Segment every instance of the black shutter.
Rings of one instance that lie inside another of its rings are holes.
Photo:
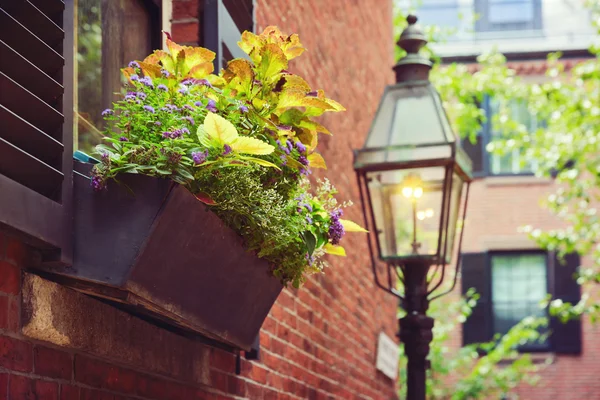
[[[46,250],[47,261],[58,261],[69,262],[71,257],[70,222],[72,181],[73,47],[73,0],[0,0],[0,228],[7,229],[22,236],[27,241]]]
[[[204,0],[199,3],[201,8],[199,14],[203,22],[200,34],[201,41],[200,45],[216,52],[215,63],[215,71],[218,71],[226,65],[228,61],[234,58],[243,58],[247,55],[238,47],[237,43],[240,39],[241,33],[247,30],[254,31],[254,21],[253,0]]]
[[[575,253],[566,255],[563,264],[550,252],[549,257],[550,288],[553,299],[557,299],[574,304],[579,303],[581,296],[580,285],[577,284],[575,275],[580,264],[580,259],[579,255]],[[582,327],[580,319],[573,320],[563,323],[553,316],[550,320],[550,325],[551,333],[550,340],[552,351],[563,354],[580,354],[582,350]]]
[[[465,295],[470,288],[474,288],[480,297],[471,314],[463,325],[463,345],[486,342],[491,340],[493,335],[491,308],[490,271],[488,264],[488,253],[467,253],[462,255],[461,270],[462,294]]]

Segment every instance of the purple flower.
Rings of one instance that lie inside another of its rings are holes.
[[[157,87],[157,89],[167,92],[165,91],[169,91],[168,90],[167,86],[163,84],[159,84]]]
[[[291,126],[283,125],[278,125],[278,129],[281,130],[291,131]]]
[[[123,136],[122,135],[119,139],[120,142],[128,142],[129,140],[129,139]]]
[[[303,206],[310,212],[314,211],[313,210],[312,206],[310,204],[306,203],[304,203]]]
[[[104,117],[111,115],[114,115],[114,111],[111,109],[106,109],[100,114]]]
[[[131,61],[128,65],[128,67],[132,68],[139,69],[140,67],[139,63],[135,61]]]
[[[207,105],[206,104],[206,109],[214,113],[218,112],[217,111],[216,105],[216,101],[212,99],[209,99]]]
[[[163,125],[162,124],[160,121],[156,121],[155,123],[154,121],[154,125],[159,126]]]
[[[146,76],[138,80],[146,86],[152,88],[154,87],[152,80],[149,76]]]
[[[136,96],[142,100],[145,100],[147,96],[146,93],[142,92],[138,92],[137,91]]]
[[[170,74],[167,70],[163,69],[161,69],[161,74],[165,77],[169,77],[170,75]]]
[[[127,101],[132,102],[136,101],[137,100],[135,94],[127,94],[124,99]]]
[[[239,111],[242,113],[247,113],[249,110],[247,106],[243,105],[242,104],[239,108]]]
[[[177,129],[173,131],[166,131],[162,133],[163,138],[167,138],[174,139],[180,138],[183,135],[184,131],[183,129]],[[189,130],[188,130],[184,128],[187,133],[189,134]]]
[[[312,266],[314,264],[315,260],[314,256],[312,256],[308,253],[306,253],[305,256],[306,261],[308,262],[309,266]]]
[[[337,210],[330,214],[331,219],[330,220],[330,226],[328,232],[328,236],[332,244],[337,245],[345,234],[345,230],[339,218],[342,214],[341,210]]]
[[[205,152],[192,152],[192,158],[194,162],[195,165],[199,165],[203,164],[206,160],[208,156],[208,150],[203,151]]]
[[[295,144],[298,151],[302,154],[306,153],[306,149],[307,150],[305,145],[299,141],[295,142]]]
[[[187,104],[183,106],[183,108],[188,110],[190,111],[194,111],[193,107]]]
[[[224,146],[224,150],[222,154],[223,155],[225,156],[231,153],[232,151],[232,149],[230,145],[226,144]]]
[[[133,81],[137,81],[139,80],[139,76],[136,74],[134,74],[130,76],[130,80]]]
[[[308,166],[309,163],[307,159],[304,155],[301,155],[298,159],[298,160],[302,165],[307,166]]]
[[[312,91],[308,93],[307,92],[307,96],[312,97],[316,97],[318,96],[318,92],[316,91]]]
[[[310,173],[311,175],[311,170],[307,168],[301,168],[300,171],[299,171],[301,175],[308,176]]]
[[[198,107],[202,106],[202,103],[199,101],[197,101],[193,104]]]
[[[189,135],[190,133],[190,132],[187,128],[183,127],[185,128],[182,128],[179,130],[182,136],[184,134]]]
[[[311,215],[306,215],[305,217],[307,222],[309,223],[307,224],[312,224],[313,221],[311,217],[309,216]]]
[[[210,87],[211,88],[213,87],[211,83],[206,79],[199,79],[201,80],[197,80],[196,83],[202,86]]]
[[[280,149],[281,150],[287,155],[291,154],[290,153],[290,151],[288,147],[283,145],[280,140],[276,140],[276,143]]]
[[[144,105],[146,106],[143,106],[143,109],[151,113],[154,113],[155,111],[153,107],[148,105]]]
[[[99,191],[105,189],[106,186],[104,181],[103,180],[100,176],[93,176],[91,180],[91,184],[92,188],[96,191]]]
[[[293,149],[293,144],[291,140],[290,142],[289,138],[286,142],[286,145],[289,152],[291,152]],[[287,154],[289,154],[288,152]]]
[[[183,87],[179,89],[178,92],[184,95],[188,94],[188,89],[184,87]]]
[[[181,82],[184,85],[189,86],[195,84],[194,79],[185,79],[185,80]]]
[[[182,118],[192,125],[195,125],[195,121],[191,116],[187,116]]]
[[[171,132],[167,131],[166,131],[162,132],[163,139],[164,138],[169,138],[171,134]]]
[[[281,162],[282,160],[282,165],[284,165],[284,167],[287,163],[287,156],[285,154],[281,154],[280,156]]]

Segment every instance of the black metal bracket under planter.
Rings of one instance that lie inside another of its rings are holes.
[[[122,304],[125,309],[160,321],[176,328],[193,332],[237,349],[250,350],[263,322],[282,289],[281,283],[269,273],[269,264],[243,248],[241,238],[183,187],[164,179],[134,174],[123,174],[119,176],[120,184],[111,182],[107,191],[94,192],[88,177],[92,164],[76,163],[77,172],[74,177],[74,261],[72,267],[58,269],[41,266],[44,275],[84,293]]]

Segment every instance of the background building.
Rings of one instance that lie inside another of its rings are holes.
[[[559,221],[540,206],[541,200],[557,189],[552,179],[534,177],[532,170],[534,166],[523,163],[518,149],[504,156],[489,154],[484,148],[496,134],[488,122],[479,133],[477,143],[464,144],[474,162],[475,180],[471,186],[463,247],[462,283],[463,293],[473,286],[482,296],[472,315],[463,326],[462,344],[489,341],[495,333],[504,333],[524,317],[531,315],[543,316],[546,312],[537,306],[548,293],[565,301],[576,302],[580,299],[580,288],[571,277],[582,261],[576,256],[567,257],[567,265],[560,265],[553,255],[539,249],[518,227],[526,225],[547,229],[559,227]],[[507,56],[508,65],[523,78],[538,82],[545,81],[547,53],[559,51],[563,53],[561,61],[567,71],[580,61],[590,56],[587,50],[596,34],[591,25],[591,15],[581,1],[555,0],[426,0],[417,4],[415,8],[422,24],[449,28],[451,33],[448,39],[431,46],[446,64],[455,62],[468,64],[473,72],[477,70],[476,57],[482,53],[495,49]],[[532,352],[535,361],[541,364],[550,357],[552,363],[542,370],[540,383],[534,388],[522,388],[517,392],[525,399],[589,399],[600,397],[600,386],[593,372],[600,366],[598,361],[600,338],[597,328],[585,317],[582,322],[574,321],[564,324],[552,319],[550,325],[553,335],[543,343],[522,348],[522,352]],[[532,130],[544,123],[528,112],[525,104],[514,104],[513,114]],[[496,111],[493,98],[487,98],[482,104],[489,122]],[[399,2],[402,7],[409,7],[408,2]]]
[[[377,339],[382,331],[393,338],[397,330],[395,300],[374,287],[364,236],[348,238],[348,257],[335,260],[325,274],[309,280],[300,290],[284,289],[260,332],[259,360],[249,361],[242,354],[240,375],[236,375],[236,357],[232,353],[204,344],[199,338],[179,335],[107,304],[39,277],[29,269],[39,258],[56,256],[56,246],[69,247],[70,187],[72,180],[69,125],[81,149],[88,149],[98,138],[99,116],[119,82],[118,69],[131,60],[140,58],[161,45],[161,28],[171,32],[177,43],[208,45],[217,50],[221,62],[236,54],[235,45],[241,31],[253,28],[259,32],[269,25],[277,25],[286,33],[297,32],[308,51],[290,68],[346,106],[347,112],[324,121],[335,135],[319,145],[329,164],[328,175],[344,197],[358,202],[358,192],[352,166],[352,149],[360,147],[367,132],[384,86],[392,80],[392,5],[390,1],[250,0],[127,0],[123,1],[73,0],[36,0],[0,5],[0,42],[40,46],[42,53],[27,53],[27,47],[19,50],[38,67],[56,61],[56,86],[44,75],[24,77],[8,64],[3,52],[0,59],[1,83],[6,85],[5,73],[34,92],[51,87],[67,97],[73,82],[75,117],[66,112],[63,119],[67,134],[43,147],[40,141],[18,142],[4,123],[0,122],[0,262],[0,399],[92,400],[157,399],[394,399],[397,383],[376,370]],[[48,232],[66,237],[49,248],[15,233],[19,229],[49,239]],[[10,98],[2,85],[0,101],[1,106],[28,108],[31,97]],[[60,68],[62,59],[70,66],[71,49],[62,46],[62,28],[66,36],[74,35],[77,52],[74,68]],[[75,7],[76,22],[61,18],[64,7]],[[361,221],[359,205],[349,211],[349,218]],[[61,121],[39,119],[39,124]],[[47,164],[39,163],[35,156],[45,160]]]

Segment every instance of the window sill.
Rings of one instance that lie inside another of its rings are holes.
[[[553,180],[549,178],[542,178],[531,175],[510,175],[506,176],[488,176],[484,178],[486,186],[532,186],[530,185],[544,186],[552,184]]]
[[[550,351],[544,352],[521,352],[520,355],[528,354],[530,355],[532,363],[535,365],[551,364],[555,363],[557,356],[556,354]],[[498,365],[504,366],[508,365],[517,360],[515,359],[506,359],[499,361]]]

